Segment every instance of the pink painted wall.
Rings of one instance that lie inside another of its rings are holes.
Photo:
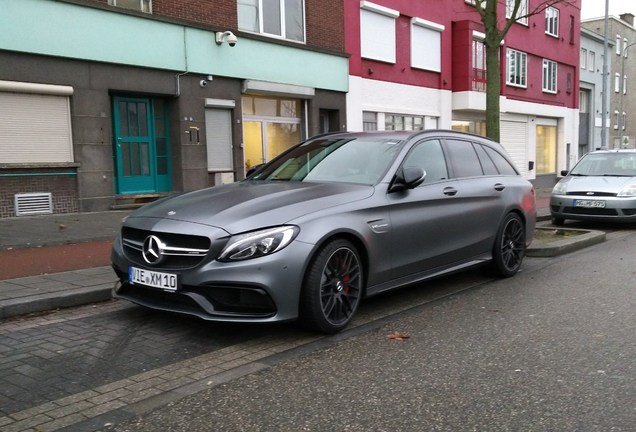
[[[465,91],[471,89],[471,43],[473,30],[483,32],[483,25],[473,7],[462,0],[376,0],[372,3],[400,11],[400,15],[396,21],[396,63],[392,64],[360,58],[360,0],[345,0],[345,51],[350,54],[350,74],[365,78],[453,91]],[[502,74],[502,95],[512,99],[562,106],[573,108],[578,107],[580,35],[580,10],[581,0],[566,0],[555,5],[559,10],[559,39],[545,34],[545,13],[529,17],[527,26],[515,24],[506,37],[501,53],[504,61],[507,46],[528,54],[527,89],[505,86],[505,79]],[[441,73],[410,68],[410,17],[417,17],[444,25],[446,30],[442,33],[442,46]],[[542,92],[542,58],[558,62],[558,94],[551,94]],[[505,2],[500,0],[499,17],[505,17]],[[529,0],[530,11],[545,0]]]

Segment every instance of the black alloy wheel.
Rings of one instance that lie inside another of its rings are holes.
[[[360,258],[354,246],[348,241],[340,239],[326,244],[314,258],[309,266],[301,294],[300,307],[300,318],[311,329],[330,334],[338,332],[348,325],[355,313],[359,305],[363,288],[363,270]]]
[[[493,251],[493,261],[492,266],[497,276],[502,277],[510,277],[517,273],[523,260],[525,253],[525,241],[526,239],[524,223],[519,215],[515,213],[509,213],[504,220],[498,231]]]

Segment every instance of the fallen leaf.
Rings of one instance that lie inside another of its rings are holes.
[[[401,333],[397,331],[395,331],[386,336],[388,337],[387,338],[394,340],[402,341],[410,338],[410,336],[406,334]]]
[[[66,229],[66,225],[62,224],[60,224],[59,223],[58,228],[60,231]]]

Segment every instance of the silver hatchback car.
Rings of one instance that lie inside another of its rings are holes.
[[[527,246],[532,241],[536,215],[534,187],[519,174],[500,145],[479,136],[435,130],[418,132],[339,133],[316,137],[293,147],[240,182],[177,195],[147,205],[128,216],[112,249],[112,265],[120,280],[115,296],[152,308],[197,316],[207,320],[238,322],[268,322],[300,319],[311,328],[328,334],[340,331],[352,320],[362,298],[485,263],[500,277],[510,277],[519,270]]]
[[[566,219],[590,221],[636,222],[636,150],[603,150],[591,152],[582,157],[576,165],[569,171],[561,172],[565,177],[556,184],[552,192],[550,200],[550,207],[552,223],[556,225],[562,225]]]

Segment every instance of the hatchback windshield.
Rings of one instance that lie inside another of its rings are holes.
[[[591,153],[583,157],[570,173],[571,175],[580,176],[627,176],[629,177],[636,176],[636,153],[623,153],[617,152],[615,153]]]
[[[261,170],[250,178],[250,180],[325,182],[344,182],[371,185],[378,183],[388,169],[403,141],[399,140],[382,138],[331,139],[327,137],[313,140],[297,147],[275,159]]]

